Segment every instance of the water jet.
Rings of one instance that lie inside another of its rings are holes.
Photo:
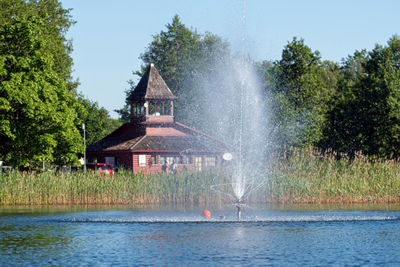
[[[241,210],[243,205],[243,201],[241,199],[237,199],[237,202],[236,200],[235,205],[237,209],[237,218],[239,222],[241,219]]]

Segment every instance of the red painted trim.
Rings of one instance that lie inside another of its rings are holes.
[[[92,153],[92,154],[103,153],[128,153],[133,151],[130,150],[103,150],[99,151],[88,151],[86,152],[87,154]]]
[[[202,152],[207,153],[212,152],[219,153],[226,152],[223,150],[191,150],[189,151],[190,153],[185,152],[181,150],[105,150],[103,151],[91,151],[86,153],[90,154],[88,153],[96,154],[100,153],[104,154],[117,153],[132,153],[141,152],[139,153],[148,152],[173,152],[189,154],[192,152],[197,152],[195,153]]]
[[[197,150],[190,150],[190,153],[185,152],[181,150],[129,150],[129,152],[138,153],[155,152],[170,152],[179,153],[192,154],[192,152],[201,153],[221,153],[226,151],[217,150],[213,151]]]

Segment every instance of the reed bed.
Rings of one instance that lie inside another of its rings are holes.
[[[394,203],[400,203],[400,163],[396,160],[371,159],[361,154],[357,154],[351,159],[345,156],[338,159],[336,154],[329,151],[325,153],[319,152],[311,148],[306,149],[290,151],[290,155],[284,153],[279,156],[274,156],[270,167],[272,173],[263,192],[268,198],[267,202],[282,203]]]
[[[141,174],[133,175],[127,171],[123,171],[111,176],[103,175],[90,171],[86,173],[82,172],[60,173],[47,172],[43,173],[23,173],[17,172],[0,176],[0,205],[57,205],[124,204],[194,204],[221,203],[222,199],[221,195],[217,192],[210,190],[211,185],[227,177],[221,172],[210,171],[202,172],[180,172],[176,174]]]
[[[104,176],[94,172],[78,172],[64,173],[60,172],[30,173],[14,172],[0,176],[0,205],[51,205],[126,204],[221,204],[229,201],[225,195],[212,189],[212,185],[230,183],[229,174],[222,170],[210,170],[201,172],[189,172],[183,171],[176,174],[139,174],[133,175],[127,171],[118,172],[113,176]],[[250,202],[276,203],[400,203],[400,163],[395,160],[372,160],[360,154],[355,155],[353,159],[343,157],[337,161],[335,153],[322,153],[310,148],[273,155],[265,171],[266,184],[251,195]]]

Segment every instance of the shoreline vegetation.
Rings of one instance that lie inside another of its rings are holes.
[[[29,205],[105,205],[180,204],[188,205],[207,204],[221,205],[229,203],[229,199],[219,192],[212,190],[211,185],[229,183],[230,179],[226,172],[215,170],[208,170],[201,172],[189,172],[183,171],[176,174],[141,174],[133,175],[128,171],[123,170],[112,176],[105,176],[92,172],[85,173],[80,171],[68,173],[58,172],[14,172],[0,176],[0,206]],[[250,196],[249,203],[292,204],[341,204],[374,203],[400,203],[400,163],[396,160],[372,160],[360,154],[356,154],[352,160],[346,157],[339,159],[333,153],[323,153],[309,149],[296,150],[272,156],[266,177],[266,184]],[[229,185],[226,189],[229,194]]]

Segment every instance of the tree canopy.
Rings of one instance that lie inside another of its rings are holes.
[[[222,40],[219,36],[210,33],[200,34],[193,30],[186,27],[180,20],[179,16],[175,14],[171,23],[166,25],[166,30],[159,33],[153,36],[153,40],[140,57],[143,61],[142,69],[133,73],[136,75],[141,76],[150,63],[154,63],[160,74],[174,94],[179,98],[175,103],[175,116],[178,121],[194,126],[202,124],[198,108],[202,105],[199,103],[203,101],[198,85],[200,80],[205,76],[207,72],[212,72],[215,67],[214,63],[216,59],[230,53],[227,42]],[[117,111],[121,116],[123,120],[127,121],[129,114],[127,105],[125,108]],[[129,83],[129,89],[126,91],[127,97],[135,87],[137,85],[131,80]],[[199,101],[193,102],[194,98]]]
[[[4,160],[9,164],[18,167],[35,168],[43,163],[54,164],[78,164],[77,158],[84,151],[81,124],[85,122],[87,131],[87,143],[91,144],[108,134],[120,125],[119,121],[111,118],[106,110],[94,102],[77,93],[78,82],[72,78],[72,42],[66,38],[66,34],[70,27],[75,23],[72,19],[69,9],[64,9],[59,0],[1,0],[0,5],[0,154],[0,160]]]
[[[53,162],[59,164],[77,162],[77,154],[83,150],[82,140],[76,125],[78,119],[77,110],[82,108],[70,92],[66,81],[54,68],[54,58],[52,53],[44,48],[48,41],[43,37],[42,32],[45,22],[43,18],[33,15],[19,17],[4,23],[0,27],[0,155],[15,166],[34,167],[45,161]]]
[[[303,39],[292,38],[294,39],[283,48],[281,59],[273,63],[264,62],[261,66],[261,72],[264,76],[264,86],[269,96],[273,99],[271,103],[272,112],[271,127],[274,127],[273,143],[278,146],[284,145],[291,146],[305,146],[314,144],[320,140],[327,110],[326,105],[335,90],[335,79],[337,66],[329,61],[322,62],[318,51],[313,51],[305,44]]]
[[[111,118],[107,110],[103,107],[99,107],[98,103],[89,99],[85,98],[83,95],[79,94],[77,98],[79,102],[84,108],[79,115],[79,117],[85,125],[86,131],[86,144],[89,145],[103,138],[110,133],[119,127],[122,123],[120,120]]]
[[[237,87],[243,87],[238,79],[243,69],[235,69],[238,64],[248,64],[262,81],[261,103],[269,108],[270,119],[261,119],[271,143],[277,149],[287,146],[303,147],[311,145],[323,149],[352,154],[358,151],[371,156],[398,158],[400,145],[400,38],[396,35],[392,36],[385,46],[377,45],[370,51],[356,51],[339,63],[323,60],[318,51],[314,51],[301,39],[295,37],[283,48],[281,60],[256,62],[250,59],[238,63],[227,42],[217,35],[207,32],[203,34],[185,26],[176,14],[166,28],[154,36],[151,42],[140,57],[144,64],[133,74],[141,76],[150,63],[154,63],[164,80],[178,99],[175,103],[175,117],[179,121],[199,129],[217,133],[221,125],[231,124],[235,125],[237,118],[234,107],[239,97]],[[83,152],[81,123],[86,123],[88,131],[87,144],[93,143],[117,128],[121,121],[129,121],[129,110],[127,106],[118,111],[121,117],[120,121],[112,119],[103,107],[77,93],[78,82],[72,78],[72,43],[64,37],[73,22],[69,10],[63,8],[59,0],[2,0],[0,4],[0,115],[0,158],[15,166],[35,168],[45,162],[57,164],[76,163],[78,155]],[[136,85],[135,81],[131,79],[127,92],[128,96]],[[236,138],[231,130],[231,140]]]
[[[264,94],[264,105],[269,107],[270,119],[260,122],[267,124],[269,141],[276,149],[289,146],[302,147],[313,145],[322,149],[352,154],[356,151],[381,157],[399,157],[400,139],[400,98],[399,56],[400,44],[399,37],[395,35],[388,42],[387,46],[378,45],[371,51],[357,51],[339,63],[323,60],[319,52],[313,50],[301,39],[295,37],[283,48],[281,59],[274,62],[269,61],[255,62],[258,76],[262,78]],[[164,30],[154,36],[152,41],[141,56],[143,62],[142,69],[134,73],[140,76],[150,63],[154,63],[173,93],[178,96],[175,113],[177,120],[200,129],[212,129],[204,118],[217,111],[211,108],[210,96],[216,96],[226,111],[230,112],[229,99],[218,91],[218,87],[227,84],[219,84],[217,77],[225,76],[229,79],[230,72],[234,72],[230,59],[234,58],[229,48],[229,43],[212,33],[201,34],[185,26],[176,15]],[[124,120],[128,120],[129,114],[127,106],[119,111]],[[226,123],[220,115],[215,121],[213,130],[217,131],[218,123]],[[127,95],[134,89],[136,84],[131,80]],[[209,91],[205,95],[204,87]],[[231,88],[238,86],[232,83]],[[221,62],[229,63],[221,66]]]
[[[399,36],[394,36],[388,40],[387,46],[376,45],[372,51],[357,51],[346,59],[343,65],[343,76],[340,81],[337,93],[331,109],[328,114],[328,123],[321,144],[337,151],[351,154],[358,150],[370,155],[375,155],[381,157],[399,157],[400,139],[400,42]]]
[[[70,14],[70,10],[63,8],[59,0],[2,0],[0,3],[0,25],[13,22],[16,19],[25,18],[29,16],[39,17],[44,22],[37,26],[40,27],[40,35],[43,40],[46,40],[41,47],[41,51],[51,54],[53,58],[53,62],[52,69],[58,74],[60,78],[66,81],[69,90],[74,94],[78,84],[71,77],[73,61],[70,55],[72,51],[72,43],[65,36],[70,27],[75,23]]]

